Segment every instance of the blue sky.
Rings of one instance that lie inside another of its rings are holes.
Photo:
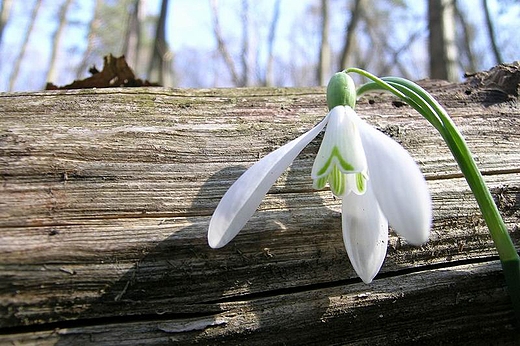
[[[216,49],[216,42],[214,38],[211,14],[208,0],[171,0],[168,15],[167,39],[173,51],[189,48],[195,48],[209,51]],[[31,35],[27,52],[21,67],[24,75],[35,75],[43,69],[47,69],[50,58],[51,38],[56,26],[55,16],[62,2],[54,0],[43,0],[34,29]],[[8,79],[13,65],[13,61],[17,55],[20,47],[23,32],[28,26],[30,13],[36,0],[15,0],[9,23],[4,32],[0,60],[0,90],[8,90]],[[281,4],[281,12],[278,30],[278,48],[283,48],[285,40],[290,39],[290,19],[297,17],[308,6],[308,1],[283,0]],[[235,0],[219,0],[219,6],[222,29],[226,36],[231,37],[236,33],[240,34],[236,27],[239,17],[236,10],[239,2]],[[67,15],[68,21],[83,23],[85,28],[92,17],[95,4],[95,0],[76,0]],[[83,50],[86,46],[85,33],[82,27],[68,26],[66,36],[62,42],[62,46],[74,46],[73,50]],[[251,1],[251,11],[271,16],[274,0]],[[160,9],[160,0],[143,0],[142,7],[146,13],[157,14]],[[31,89],[35,87],[35,81],[26,81],[26,86],[21,79],[15,86],[15,90]],[[270,18],[251,18],[255,20],[270,20]],[[38,57],[36,63],[30,60]]]
[[[198,49],[203,52],[215,51],[216,43],[213,32],[209,0],[170,0],[167,36],[171,49],[175,52]],[[302,64],[315,57],[316,43],[318,39],[318,26],[313,23],[302,23],[302,18],[309,18],[305,14],[310,4],[319,4],[318,0],[282,0],[277,35],[274,48],[278,58],[284,61],[293,61]],[[28,51],[21,67],[21,73],[14,90],[37,90],[43,88],[45,72],[49,64],[51,48],[51,36],[57,25],[55,17],[62,0],[43,0],[36,25],[31,37]],[[8,90],[9,77],[13,68],[13,63],[19,51],[23,31],[27,28],[30,12],[36,0],[15,0],[9,23],[4,32],[3,41],[0,50],[0,91]],[[72,71],[86,45],[86,28],[93,14],[93,10],[96,0],[74,0],[74,6],[68,13],[68,20],[82,25],[69,25],[62,43],[63,48],[60,54],[60,68]],[[253,29],[252,42],[256,47],[261,60],[265,55],[265,39],[275,0],[249,1]],[[240,0],[219,0],[220,15],[223,32],[227,40],[240,39],[241,35],[240,20]],[[331,46],[337,50],[341,47],[344,33],[345,13],[334,9],[345,5],[345,0],[330,0],[332,11],[331,26],[342,30],[332,30]],[[426,78],[424,67],[425,53],[422,41],[412,50],[413,54],[406,58],[410,65],[417,64],[416,78]],[[394,15],[400,15],[406,18],[424,17],[426,1],[409,0],[410,8],[405,11],[391,9]],[[510,34],[497,30],[497,36],[502,47],[510,51],[505,59],[518,60],[517,40],[509,42]],[[513,32],[520,31],[519,6],[515,6],[510,14],[501,15],[499,25],[513,28]],[[417,29],[419,21],[411,23],[415,27],[405,27],[411,22],[404,19],[395,32],[387,33],[390,40],[402,41],[406,39],[407,31]],[[142,8],[154,14],[158,13],[160,6],[160,0],[143,0]],[[63,80],[54,81],[58,84],[70,83],[76,75],[62,73]],[[481,27],[475,39],[486,48],[485,35]],[[472,19],[480,22],[482,13],[477,10],[469,10]],[[467,10],[474,5],[476,0],[463,0],[462,3]],[[490,0],[493,12],[497,13],[496,0]],[[485,68],[491,67],[493,62],[489,61]],[[101,55],[96,65],[101,65]],[[420,28],[426,36],[426,28]]]
[[[170,26],[168,32],[173,36],[168,38],[174,50],[181,48],[185,46],[214,48],[216,44],[213,38],[213,31],[211,14],[208,0],[172,0],[170,3],[169,14],[169,19]],[[290,32],[290,25],[287,24],[293,18],[301,17],[300,14],[304,12],[309,3],[306,1],[283,0],[281,4],[281,8],[279,26],[279,33],[280,37],[287,37]],[[239,19],[239,13],[236,12],[239,7],[239,1],[233,0],[219,0],[219,8],[221,16],[220,21],[224,31],[228,33],[237,31],[236,23]],[[251,12],[269,16],[268,18],[252,18],[252,20],[265,20],[269,22],[275,0],[251,1],[250,8]],[[158,8],[161,2],[157,0],[148,0],[150,3],[150,8]],[[176,35],[177,32],[186,33],[190,35]]]

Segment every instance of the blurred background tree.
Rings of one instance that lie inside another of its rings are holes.
[[[457,59],[459,55],[455,38],[456,33],[455,28],[455,0],[429,0],[428,3],[429,51],[430,61],[430,77],[433,78],[451,81],[456,81],[459,79],[458,74],[458,68]]]
[[[487,69],[498,63],[517,61],[520,42],[515,38],[520,26],[520,3],[516,0],[299,0],[48,0],[0,0],[0,91],[41,90],[48,81],[62,85],[87,76],[92,64],[101,69],[102,59],[106,54],[124,55],[138,77],[167,86],[191,87],[266,86],[301,86],[324,85],[333,73],[349,66],[365,68],[378,75],[397,75],[412,79],[435,78],[457,81],[462,79],[464,73]]]

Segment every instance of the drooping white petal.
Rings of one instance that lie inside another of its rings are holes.
[[[327,179],[335,195],[343,195],[348,193],[351,187],[347,186],[343,173],[353,173],[366,172],[367,167],[367,163],[360,136],[356,123],[357,114],[348,106],[337,106],[330,111],[329,115],[330,119],[326,129],[325,134],[311,171],[311,176],[314,181],[314,188],[323,188]]]
[[[388,239],[388,223],[379,206],[372,187],[369,180],[366,192],[362,195],[351,193],[343,197],[342,206],[342,219],[343,239],[350,260],[353,267],[360,278],[367,284],[371,282],[382,266],[386,254]]]
[[[213,248],[218,248],[225,245],[234,238],[252,216],[271,187],[280,176],[290,165],[298,155],[319,133],[324,128],[330,118],[327,116],[316,126],[299,137],[267,155],[252,166],[240,176],[238,180],[227,190],[213,214],[209,224],[208,237],[208,243]]]
[[[406,150],[395,141],[358,118],[358,126],[367,158],[371,185],[381,209],[392,227],[408,241],[412,244],[419,245],[427,241],[429,235],[432,219],[431,198],[424,177],[416,163]]]

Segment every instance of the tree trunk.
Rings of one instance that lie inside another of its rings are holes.
[[[139,60],[141,45],[141,34],[140,11],[140,0],[135,0],[130,4],[131,8],[128,18],[128,21],[125,35],[125,39],[122,51],[125,56],[126,60],[130,66],[137,70],[141,64]]]
[[[250,81],[249,80],[249,44],[250,46],[249,37],[249,9],[248,0],[242,0],[241,20],[242,22],[242,49],[241,54],[242,76],[240,84],[242,86],[248,86]]]
[[[430,75],[431,78],[451,81],[455,81],[459,80],[457,57],[457,48],[455,40],[454,5],[454,0],[429,0],[428,14],[429,32]]]
[[[317,74],[317,79],[318,85],[326,85],[330,77],[331,69],[330,62],[331,64],[331,51],[329,41],[329,7],[328,0],[321,0],[321,39],[319,55],[319,62]]]
[[[153,48],[152,56],[148,71],[148,77],[151,81],[156,82],[164,86],[169,87],[173,86],[172,61],[173,57],[168,47],[166,40],[166,19],[168,7],[168,0],[162,0],[161,5],[161,9],[157,25]]]
[[[144,345],[181,344],[269,345],[274,344],[325,345],[395,345],[512,344],[519,335],[496,252],[472,194],[441,137],[417,113],[388,94],[371,94],[360,98],[356,110],[364,119],[401,143],[419,163],[432,194],[434,218],[430,240],[422,247],[412,247],[391,231],[387,259],[372,285],[364,285],[357,277],[346,256],[341,233],[340,202],[327,191],[313,191],[310,173],[321,139],[311,142],[269,192],[257,212],[232,243],[218,250],[208,248],[206,236],[209,219],[223,194],[245,169],[265,155],[311,128],[326,115],[325,89],[321,87],[311,88],[174,89],[158,88],[93,89],[27,93],[0,94],[0,283],[0,344],[77,345],[140,344]],[[463,133],[478,162],[516,245],[520,246],[520,108],[516,92],[520,70],[516,64],[478,75],[463,85],[425,81],[421,82],[446,108]]]
[[[59,12],[58,17],[59,24],[56,30],[53,35],[52,42],[52,52],[50,61],[49,66],[46,77],[46,82],[52,82],[57,83],[57,76],[56,72],[57,68],[56,63],[59,49],[59,45],[64,28],[65,29],[67,22],[66,16],[69,8],[72,3],[72,0],[66,0],[62,5]]]

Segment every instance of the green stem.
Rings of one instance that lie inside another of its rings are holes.
[[[436,116],[441,120],[444,126],[444,130],[443,138],[448,141],[448,145],[468,183],[475,197],[498,250],[501,260],[510,260],[518,257],[517,252],[512,242],[504,222],[494,201],[490,192],[485,183],[483,178],[463,137],[447,113],[433,97],[418,85],[407,80],[400,78],[390,77],[382,80],[403,84],[419,96],[429,104],[434,111]]]
[[[387,77],[380,79],[363,70],[351,68],[344,71],[345,73],[354,72],[362,75],[374,81],[361,86],[358,90],[358,96],[363,93],[375,90],[383,90],[391,92],[409,104],[428,120],[439,132],[448,145],[476,199],[489,230],[498,252],[506,281],[518,322],[520,323],[520,258],[511,239],[506,226],[477,166],[469,149],[463,137],[443,107],[426,91],[416,84],[403,78],[393,77]]]

